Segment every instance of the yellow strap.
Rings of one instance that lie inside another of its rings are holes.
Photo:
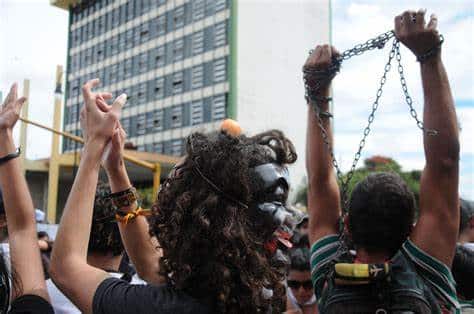
[[[139,216],[148,216],[152,215],[150,210],[145,210],[140,207],[135,210],[129,212],[125,215],[116,214],[115,217],[117,221],[121,223],[126,225],[131,222],[132,222]]]

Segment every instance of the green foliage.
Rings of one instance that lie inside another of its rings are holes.
[[[151,208],[151,207],[155,201],[155,195],[153,195],[153,187],[144,187],[142,188],[137,188],[137,192],[138,192],[141,198],[141,207],[147,209]]]
[[[418,203],[419,196],[421,173],[420,169],[406,172],[402,171],[400,164],[390,158],[375,156],[364,160],[364,166],[355,170],[352,179],[349,183],[348,188],[348,196],[350,196],[356,184],[365,178],[369,174],[373,172],[395,172],[401,176],[413,192]],[[303,184],[297,191],[295,199],[295,203],[300,203],[307,206],[307,184]],[[347,179],[347,172],[343,177]]]

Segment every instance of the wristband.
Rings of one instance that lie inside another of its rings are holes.
[[[19,157],[21,153],[21,151],[20,147],[13,153],[11,153],[5,156],[0,158],[0,165],[2,165],[7,162],[11,160]]]
[[[130,187],[130,188],[123,191],[118,192],[110,194],[110,197],[113,205],[118,208],[122,208],[131,206],[133,204],[138,201],[139,197],[137,191],[134,187]]]
[[[137,209],[126,213],[118,211],[115,216],[117,222],[119,222],[125,225],[129,223],[134,221],[138,216],[148,216],[152,215],[150,210],[145,210],[140,207],[137,208]]]

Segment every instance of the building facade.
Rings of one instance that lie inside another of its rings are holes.
[[[290,170],[294,188],[300,184],[305,174],[304,161],[306,122],[306,109],[301,70],[309,50],[317,44],[330,42],[331,18],[331,0],[114,0],[81,1],[77,0],[50,0],[55,5],[70,11],[66,106],[64,117],[64,130],[79,134],[78,116],[81,103],[81,85],[90,78],[99,77],[104,90],[112,91],[115,97],[124,91],[130,98],[123,112],[122,122],[130,140],[138,150],[179,156],[184,153],[184,137],[197,130],[207,132],[217,129],[223,119],[229,117],[237,120],[248,135],[274,128],[283,130],[294,143],[300,158]],[[65,151],[75,151],[77,144],[66,141],[62,145]]]
[[[183,154],[183,140],[192,130],[213,131],[227,115],[229,84],[228,74],[229,56],[229,32],[230,8],[228,0],[198,0],[194,1],[138,0],[117,1],[97,0],[93,1],[82,1],[70,8],[69,41],[66,92],[66,104],[64,112],[64,130],[80,136],[79,114],[82,103],[81,87],[87,80],[98,77],[101,81],[101,89],[110,91],[116,96],[126,92],[129,100],[123,111],[122,124],[128,134],[129,141],[135,145],[138,150],[179,156]],[[63,144],[64,152],[77,150],[77,144],[66,139]]]

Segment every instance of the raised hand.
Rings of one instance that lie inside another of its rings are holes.
[[[87,82],[82,88],[85,105],[81,113],[81,124],[83,131],[85,143],[93,142],[104,147],[112,137],[117,127],[121,113],[121,109],[126,102],[127,96],[123,94],[116,98],[111,106],[107,105],[104,99],[110,99],[112,94],[106,93],[96,93],[91,91],[91,89],[99,85],[99,79],[94,79]]]
[[[26,97],[18,98],[17,91],[18,87],[16,83],[14,83],[11,88],[10,91],[0,109],[0,130],[12,130],[19,118],[22,105],[26,102]]]
[[[111,140],[107,144],[103,153],[102,158],[102,165],[108,173],[120,171],[124,164],[123,157],[125,140],[126,138],[126,133],[119,122],[117,122],[117,126],[113,134]]]
[[[426,26],[425,19],[425,10],[420,9],[419,11],[406,11],[395,17],[395,34],[398,39],[418,57],[423,55],[432,49],[438,47],[440,44],[440,36],[437,29],[437,19],[436,15],[432,14],[429,22]]]
[[[318,94],[324,92],[329,86],[336,73],[334,72],[328,71],[332,63],[333,59],[341,55],[333,46],[327,45],[318,45],[312,52],[307,59],[303,67],[303,70],[305,74],[305,80],[309,86],[313,89],[317,89],[317,91],[312,91]]]

